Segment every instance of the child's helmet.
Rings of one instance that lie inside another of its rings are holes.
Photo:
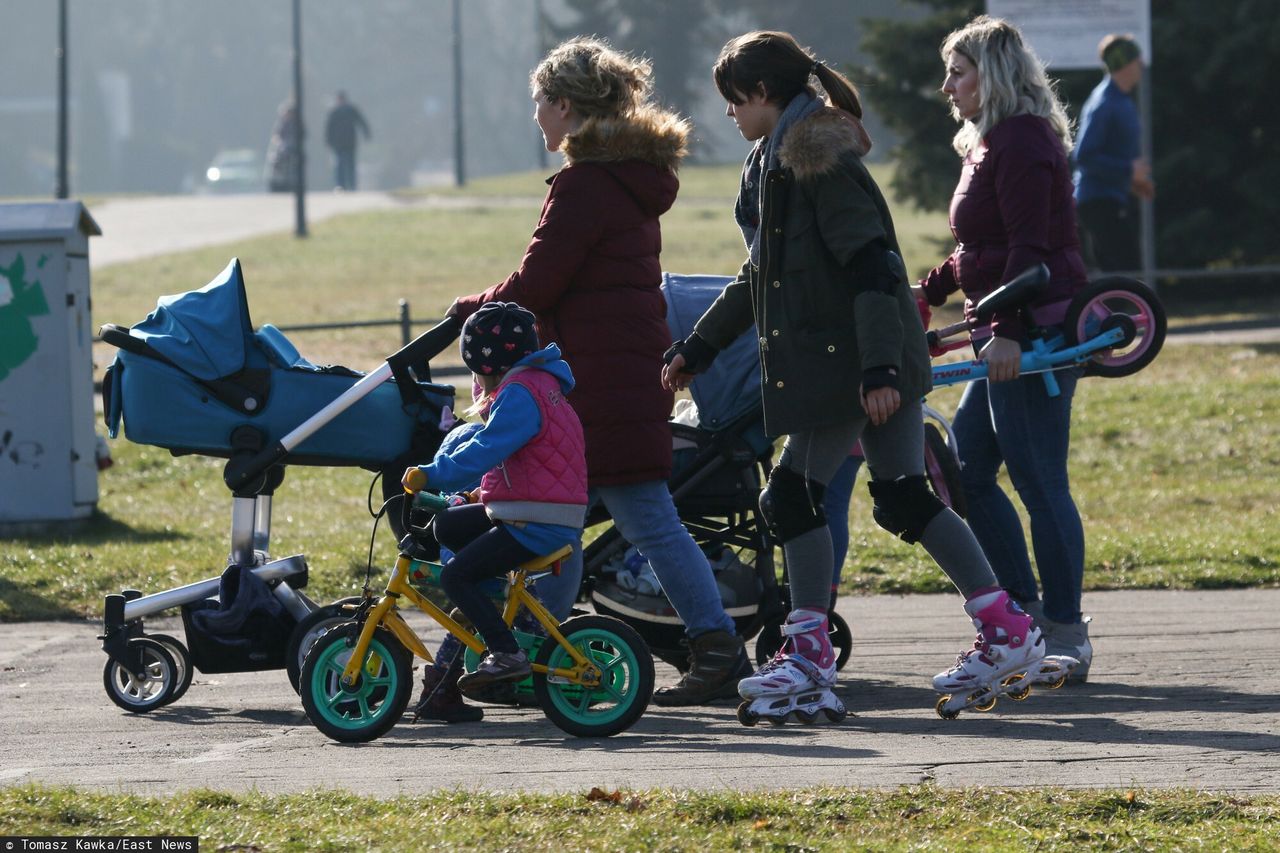
[[[534,314],[515,303],[491,302],[485,304],[469,317],[463,328],[460,340],[461,355],[466,366],[477,375],[501,375],[522,358],[541,348],[536,331]]]

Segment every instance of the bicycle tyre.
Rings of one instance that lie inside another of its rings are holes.
[[[388,732],[400,719],[408,704],[412,687],[412,656],[389,631],[380,627],[376,629],[369,646],[369,657],[358,683],[350,689],[340,686],[340,676],[362,629],[358,623],[352,622],[329,630],[318,639],[307,656],[301,672],[301,699],[308,718],[317,729],[333,740],[346,743],[371,741]],[[371,663],[377,670],[370,673]]]
[[[955,453],[938,428],[933,423],[925,423],[924,428],[924,459],[926,476],[935,495],[962,518],[966,516],[967,509],[960,477],[960,465]]]
[[[561,730],[579,737],[606,737],[624,731],[636,722],[646,710],[653,692],[655,677],[653,659],[647,645],[637,632],[620,620],[608,616],[588,615],[569,619],[559,625],[559,630],[569,643],[604,669],[600,687],[588,690],[577,684],[552,682],[545,673],[535,673],[533,677],[534,692],[545,714]],[[538,652],[536,662],[551,669],[573,667],[572,658],[559,643],[546,639]]]
[[[1102,351],[1085,364],[1085,375],[1115,378],[1131,375],[1146,367],[1160,352],[1166,335],[1167,321],[1165,310],[1153,291],[1137,280],[1120,276],[1108,276],[1095,281],[1072,298],[1064,322],[1068,345],[1074,346],[1089,340],[1101,332],[1101,326],[1111,314],[1123,314],[1132,321],[1136,330],[1136,336],[1123,346]]]

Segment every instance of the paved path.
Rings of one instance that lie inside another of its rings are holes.
[[[309,725],[282,672],[208,676],[200,673],[187,695],[169,708],[141,717],[120,712],[103,693],[97,626],[85,623],[0,624],[0,698],[6,733],[0,741],[0,783],[71,783],[106,789],[155,793],[195,786],[276,792],[331,786],[382,796],[460,786],[498,790],[573,791],[602,787],[774,788],[818,784],[888,787],[931,780],[946,786],[1169,787],[1280,792],[1280,667],[1280,589],[1204,592],[1137,591],[1086,594],[1098,656],[1089,685],[1036,693],[1022,704],[1005,700],[990,714],[969,713],[950,723],[936,717],[927,678],[964,646],[968,625],[951,595],[844,599],[840,607],[860,639],[838,689],[855,716],[838,725],[741,728],[730,703],[704,709],[651,709],[630,731],[607,740],[566,737],[535,709],[490,708],[484,723],[452,726],[404,721],[378,742],[354,747],[332,743]],[[659,666],[659,682],[674,677],[674,669]]]

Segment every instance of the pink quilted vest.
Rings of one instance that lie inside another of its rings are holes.
[[[587,477],[583,431],[578,417],[565,398],[558,379],[550,373],[536,368],[517,368],[509,373],[495,392],[495,399],[509,383],[520,384],[532,394],[541,414],[541,428],[535,436],[501,464],[485,474],[480,485],[481,498],[490,517],[501,520],[555,524],[582,528],[587,504]]]

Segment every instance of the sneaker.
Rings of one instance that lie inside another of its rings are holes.
[[[737,687],[739,680],[751,674],[752,670],[742,638],[726,631],[712,631],[694,638],[691,643],[690,668],[676,684],[660,688],[653,695],[653,701],[660,706],[677,706],[700,705],[720,699],[737,698]]]
[[[475,671],[462,676],[458,682],[459,689],[465,694],[470,695],[471,691],[480,689],[496,683],[518,681],[531,675],[532,670],[528,659],[523,651],[508,653],[491,651],[481,662]]]

